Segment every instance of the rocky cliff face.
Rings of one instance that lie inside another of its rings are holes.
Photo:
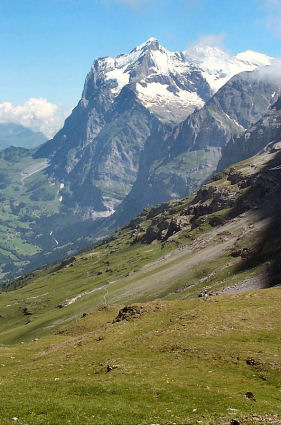
[[[70,183],[70,194],[66,194],[64,201],[70,205],[74,201],[84,212],[84,217],[87,210],[87,218],[95,218],[112,214],[122,200],[129,192],[136,178],[139,166],[140,157],[146,140],[154,126],[158,124],[158,120],[136,100],[135,93],[125,86],[116,100],[112,109],[111,120],[100,132],[93,142],[88,144],[80,154],[79,160],[68,175],[67,179]]]
[[[231,138],[228,144],[224,148],[222,152],[222,157],[218,165],[218,171],[222,170],[230,165],[255,155],[266,147],[270,143],[279,141],[281,137],[281,96],[262,118],[253,125],[239,137]]]

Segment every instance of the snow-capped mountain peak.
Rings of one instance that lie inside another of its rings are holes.
[[[135,48],[134,50],[138,51],[143,50],[149,48],[159,48],[159,42],[157,38],[151,37],[145,42]]]
[[[274,58],[266,55],[262,53],[256,52],[251,50],[247,50],[236,55],[233,59],[235,61],[239,61],[252,66],[265,66],[270,65]]]
[[[123,87],[129,84],[143,105],[156,115],[159,119],[174,122],[178,122],[182,120],[196,108],[201,108],[208,99],[233,76],[244,71],[252,71],[258,67],[271,64],[272,58],[263,54],[248,50],[233,57],[218,47],[204,45],[200,43],[192,46],[183,52],[171,52],[160,45],[158,40],[153,37],[142,44],[133,49],[130,53],[119,55],[114,58],[109,57],[98,59],[94,62],[91,72],[87,79],[83,96],[87,99],[87,81],[94,79],[96,86],[106,86],[113,101],[115,97],[119,95]]]

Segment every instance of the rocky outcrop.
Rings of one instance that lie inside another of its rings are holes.
[[[159,214],[158,218],[153,221],[150,226],[149,225],[145,231],[141,226],[137,227],[132,234],[134,238],[132,243],[134,244],[138,242],[149,244],[153,242],[154,240],[165,241],[178,232],[189,226],[189,218],[182,216],[176,215],[171,218],[166,218],[163,215]]]
[[[143,306],[131,305],[129,305],[124,307],[119,311],[117,316],[113,322],[113,323],[117,323],[125,320],[126,321],[130,321],[130,320],[138,318],[144,314],[145,310]]]
[[[239,192],[237,191],[234,192],[230,190],[214,187],[210,191],[203,188],[203,192],[207,192],[209,197],[205,201],[210,200],[209,204],[200,199],[200,194],[198,198],[197,197],[198,202],[190,206],[188,210],[188,214],[193,215],[196,217],[204,215],[213,213],[224,209],[234,207]]]

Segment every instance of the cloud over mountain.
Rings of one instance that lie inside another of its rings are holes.
[[[47,99],[41,98],[30,98],[22,105],[15,106],[10,102],[5,102],[0,105],[0,123],[5,123],[10,122],[17,123],[36,131],[40,131],[50,138],[62,127],[64,120],[70,111],[66,111],[63,107],[47,101]]]

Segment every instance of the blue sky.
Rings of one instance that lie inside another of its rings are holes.
[[[204,35],[224,35],[224,48],[234,54],[244,50],[250,49],[281,57],[281,0],[235,0],[231,2],[227,0],[0,0],[0,104],[10,102],[13,106],[22,105],[31,98],[43,98],[52,103],[62,105],[67,108],[74,107],[81,95],[85,77],[95,57],[125,53],[152,36],[158,38],[161,44],[170,50],[183,50]]]

